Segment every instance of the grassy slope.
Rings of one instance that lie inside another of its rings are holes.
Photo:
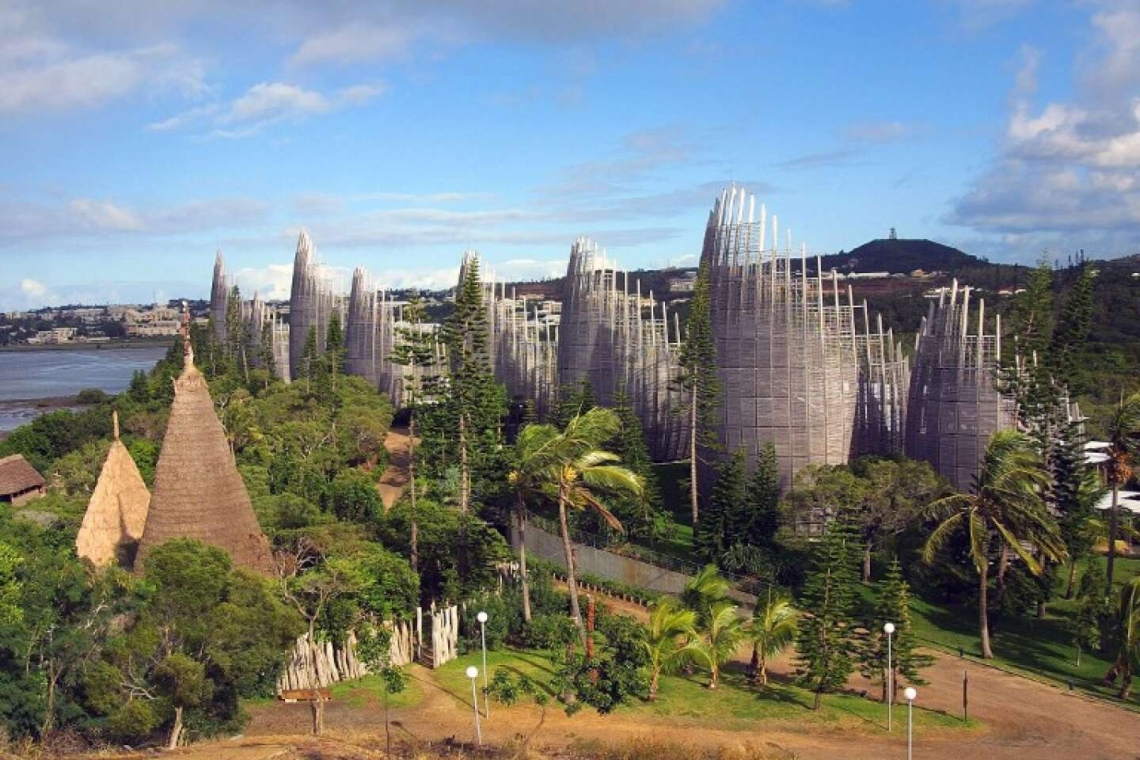
[[[1066,575],[1062,572],[1057,595],[1048,607],[1046,616],[1041,619],[1030,617],[1002,621],[994,636],[993,645],[996,657],[993,665],[1065,685],[1071,682],[1073,687],[1094,695],[1115,698],[1115,691],[1099,684],[1111,662],[1097,653],[1082,652],[1080,665],[1076,665],[1076,652],[1065,626],[1076,605],[1062,597]],[[977,612],[974,607],[954,607],[940,606],[914,598],[911,608],[916,632],[923,641],[952,651],[962,650],[967,656],[980,657]],[[1140,559],[1117,558],[1116,583],[1120,585],[1140,573]],[[1140,702],[1135,698],[1130,701],[1131,706],[1140,707]],[[1103,564],[1105,559],[1098,557],[1091,560]],[[1084,569],[1080,565],[1077,577]]]
[[[729,671],[722,674],[722,686],[714,691],[706,688],[707,679],[701,677],[667,676],[662,678],[658,700],[654,703],[638,701],[620,708],[614,714],[617,719],[651,716],[683,721],[697,727],[737,730],[754,729],[756,721],[771,721],[800,725],[828,725],[867,731],[885,731],[885,711],[881,704],[857,696],[845,695],[827,695],[819,711],[811,711],[812,697],[810,692],[793,686],[774,683],[767,687],[751,687],[742,673]],[[553,697],[549,684],[554,675],[554,667],[548,653],[508,649],[488,652],[488,669],[492,676],[500,668],[517,675],[526,675],[541,685]],[[482,668],[480,653],[470,653],[436,671],[437,680],[450,694],[470,704],[471,684],[465,673],[467,665]],[[973,721],[967,724],[955,717],[916,708],[916,726],[943,727],[972,727],[978,725]],[[483,680],[480,674],[476,685],[481,689]]]

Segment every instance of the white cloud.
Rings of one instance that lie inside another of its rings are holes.
[[[47,286],[36,280],[28,278],[21,279],[20,290],[23,295],[31,299],[38,299],[43,297],[49,292]]]
[[[1097,36],[1091,49],[1084,52],[1084,79],[1101,83],[1099,87],[1080,88],[1076,100],[1034,103],[1039,52],[1032,48],[1022,48],[1022,64],[1015,79],[1010,114],[998,157],[957,202],[946,220],[980,231],[1005,235],[1010,242],[1040,244],[1040,234],[1050,233],[1094,240],[1099,244],[1123,247],[1097,253],[1134,253],[1136,243],[1127,237],[1140,233],[1140,67],[1140,43],[1127,30],[1140,30],[1140,8],[1096,12],[1091,23]]]
[[[143,228],[143,222],[133,213],[116,205],[110,201],[95,201],[88,199],[78,199],[71,202],[70,208],[80,219],[96,229],[122,231],[138,230]]]
[[[291,59],[292,64],[304,65],[328,62],[346,64],[368,61],[385,61],[403,58],[407,55],[408,49],[416,34],[408,28],[395,25],[381,25],[365,23],[353,23],[333,30],[317,34],[305,40]]]
[[[219,108],[215,103],[205,106],[194,108],[177,115],[161,121],[148,124],[147,128],[151,131],[169,131],[176,130],[201,121],[216,114]]]
[[[297,86],[280,83],[260,83],[252,87],[242,96],[234,101],[231,105],[225,121],[234,123],[270,121],[290,117],[298,117],[327,111],[332,107],[327,98],[319,92],[309,91]]]

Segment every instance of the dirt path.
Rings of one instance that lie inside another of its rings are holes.
[[[399,427],[391,427],[385,437],[384,446],[388,453],[388,465],[377,485],[384,506],[386,510],[391,508],[403,493],[409,482],[410,444],[410,439],[407,428]]]

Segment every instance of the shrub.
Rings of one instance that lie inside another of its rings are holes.
[[[565,646],[577,639],[577,631],[573,621],[564,613],[552,614],[545,613],[533,615],[529,626],[524,626],[522,635],[523,643],[527,648],[547,650],[555,650]]]
[[[102,403],[109,398],[105,392],[99,389],[90,388],[81,390],[77,395],[76,399],[78,404],[85,405],[93,405]]]

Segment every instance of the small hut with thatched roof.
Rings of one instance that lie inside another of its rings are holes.
[[[21,454],[14,454],[0,459],[0,503],[6,503],[16,506],[21,506],[34,499],[43,496],[45,492],[45,480]]]
[[[244,483],[237,469],[223,428],[216,414],[205,379],[194,365],[188,334],[188,315],[184,313],[184,370],[175,383],[175,394],[170,417],[157,466],[153,493],[146,525],[140,542],[136,567],[143,567],[149,551],[173,538],[193,538],[226,551],[237,566],[268,574],[273,571],[272,557],[267,539],[260,528]]]
[[[113,412],[114,439],[89,502],[76,539],[78,557],[88,559],[99,568],[115,562],[129,567],[145,527],[151,495],[132,457],[119,438],[119,424],[117,412]]]

